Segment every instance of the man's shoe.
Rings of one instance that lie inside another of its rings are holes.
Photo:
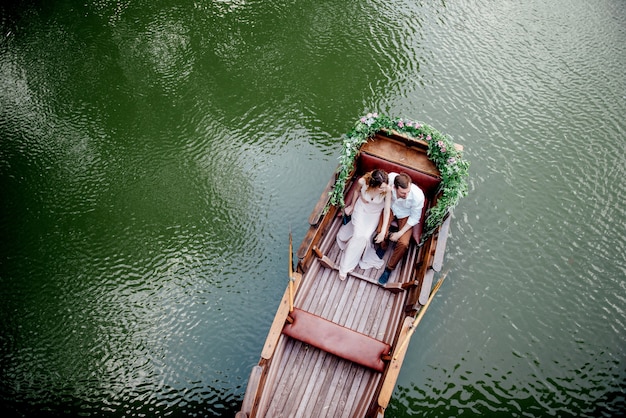
[[[385,269],[378,280],[378,283],[382,285],[386,284],[388,282],[390,274],[391,274],[391,270]]]
[[[380,246],[377,246],[376,251],[376,255],[377,255],[379,259],[381,259],[383,258],[385,254],[385,250]]]

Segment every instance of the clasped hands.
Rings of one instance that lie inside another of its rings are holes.
[[[382,231],[376,235],[374,239],[375,244],[379,244],[383,242],[385,238],[385,234],[386,235],[384,231]],[[398,231],[393,233],[389,234],[388,239],[393,242],[397,242],[400,239],[401,235]]]

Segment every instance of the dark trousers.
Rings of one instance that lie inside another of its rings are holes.
[[[400,261],[408,249],[413,229],[412,227],[407,231],[405,232],[395,244],[392,254],[387,263],[386,269],[394,270],[399,261]],[[388,225],[395,219],[398,225],[398,230],[401,230],[406,224],[408,220],[408,217],[397,219],[394,215],[391,210]],[[384,212],[381,215],[377,229],[377,234],[380,233],[383,224]],[[388,235],[387,233],[385,240],[380,244],[382,249],[386,250],[389,244]]]

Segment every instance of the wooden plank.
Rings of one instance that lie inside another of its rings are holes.
[[[354,365],[349,365],[342,367],[340,374],[340,376],[336,384],[337,388],[329,401],[330,404],[335,405],[336,408],[334,412],[334,417],[340,417],[343,413],[349,407],[347,403],[356,370],[358,367]]]
[[[353,411],[355,411],[359,402],[362,398],[362,393],[361,386],[363,385],[364,375],[366,376],[369,375],[370,371],[364,368],[359,367],[355,367],[355,372],[354,377],[351,384],[346,403],[346,408],[343,413],[341,418],[351,418],[353,415]]]
[[[418,300],[421,305],[425,305],[428,300],[430,293],[433,279],[435,271],[432,269],[428,269],[424,276],[424,277],[420,291],[419,299]]]
[[[298,411],[306,411],[308,415],[311,410],[319,406],[323,399],[327,399],[329,392],[334,394],[339,388],[331,389],[333,373],[341,373],[342,367],[350,367],[350,362],[340,360],[313,347],[307,347],[307,351],[320,353],[317,361],[309,362],[305,367],[300,369],[302,374],[307,374],[302,381],[301,387],[294,386],[295,390],[290,393],[288,402],[291,407]],[[319,270],[313,275],[311,271],[307,272],[307,282],[310,286],[304,298],[298,300],[302,307],[307,306],[309,311],[313,311],[322,317],[333,318],[338,314],[351,312],[344,309],[341,300],[343,296],[351,293],[352,283],[342,282],[336,279],[336,272],[323,268],[316,261],[311,264],[311,269],[318,268]],[[334,234],[330,233],[320,241],[320,246],[335,247]],[[332,372],[327,369],[329,361],[335,361],[337,365]],[[336,257],[340,255],[340,251],[332,249],[330,256]],[[301,287],[300,296],[305,288]],[[294,409],[289,409],[290,415]],[[331,225],[331,231],[335,225]]]
[[[330,197],[330,193],[334,186],[336,180],[334,173],[330,179],[323,191],[320,198],[317,203],[309,217],[308,221],[310,225],[314,226],[318,224],[324,213],[324,209],[325,209],[328,203]]]
[[[317,232],[317,228],[313,227],[310,227],[305,235],[301,244],[296,253],[296,257],[299,259],[299,263],[303,263],[305,257],[309,254],[307,254],[310,249],[312,243]]]
[[[373,286],[366,282],[350,280],[359,285],[356,288],[357,292],[351,297],[343,310],[350,313],[346,319],[346,325],[373,338],[379,339],[379,332],[386,329],[389,324],[386,318],[387,301],[394,296],[382,291],[378,286]],[[350,388],[347,392],[343,392],[337,397],[332,400],[338,408],[336,414],[343,417],[364,416],[366,410],[382,375],[361,367],[353,366],[359,368],[354,378],[350,383]]]
[[[391,138],[397,141],[402,141],[403,143],[417,147],[425,152],[428,148],[429,144],[425,139],[419,139],[393,129],[382,129],[380,133],[375,136],[383,138]]]
[[[288,350],[286,350],[285,345],[287,338],[281,336],[279,340],[274,354],[269,362],[264,360],[267,373],[262,383],[263,388],[260,392],[254,411],[255,411],[255,416],[264,416],[265,412],[267,409],[269,402],[273,397],[275,392],[275,383],[279,377],[279,372],[282,371],[282,367],[277,367],[283,364],[286,356],[290,354]]]
[[[271,417],[280,416],[290,416],[294,411],[298,409],[306,395],[305,391],[307,384],[311,379],[312,366],[319,358],[323,354],[312,348],[305,345],[301,345],[299,350],[302,354],[302,359],[299,363],[299,369],[293,376],[288,386],[287,385],[288,390],[286,399],[282,403],[285,413],[281,414],[272,414]]]
[[[392,358],[385,376],[378,399],[378,404],[384,411],[387,407],[394,390],[406,352],[408,344],[400,346],[397,343],[393,350]],[[404,341],[409,332],[410,326],[413,321],[413,317],[406,317],[403,324],[402,329],[399,335],[398,342]]]
[[[355,410],[354,417],[361,417],[370,416],[369,412],[371,408],[372,403],[377,403],[376,395],[378,392],[377,390],[381,382],[381,374],[370,376],[364,381],[363,394],[361,400],[357,405],[357,409]]]
[[[313,360],[309,365],[310,375],[308,383],[304,389],[304,395],[301,400],[298,408],[294,414],[295,417],[306,416],[305,412],[311,410],[314,406],[313,404],[322,388],[318,383],[319,376],[323,369],[324,361],[330,357],[328,354],[316,349],[317,355],[314,362]]]
[[[402,288],[402,283],[398,282],[394,282],[390,281],[384,284],[380,284],[377,277],[370,277],[356,271],[352,271],[347,274],[356,279],[362,280],[375,285],[383,289],[388,290],[394,293],[401,292],[405,289]],[[322,258],[322,264],[324,264],[324,267],[337,271],[337,263],[329,264],[326,259],[331,260],[327,257]],[[339,275],[337,275],[336,279],[339,279]]]
[[[384,307],[388,305],[388,301],[393,295],[383,292],[377,287],[368,286],[367,292],[361,300],[355,303],[356,306],[363,305],[367,305],[368,309],[361,312],[357,312],[358,328],[373,338],[386,342],[391,345],[390,341],[384,341],[385,333],[381,332],[388,324],[387,313]]]
[[[349,276],[374,284],[395,293],[400,292],[404,290],[401,283],[392,281],[391,280],[385,284],[380,284],[378,281],[378,277],[370,277],[364,274],[357,272],[356,269],[353,271],[348,273]],[[332,249],[337,252],[337,258],[334,260],[332,256],[325,255],[322,250],[314,246],[313,250],[319,259],[321,264],[326,268],[337,271],[341,252],[335,245]]]
[[[311,364],[316,361],[317,357],[321,354],[312,349],[306,344],[292,340],[293,352],[292,360],[284,365],[284,372],[281,383],[283,388],[280,400],[277,404],[285,411],[292,411],[295,405],[299,403],[303,394],[302,390],[305,382],[310,379]],[[278,416],[283,416],[283,414],[277,413],[268,414],[269,417]]]
[[[361,280],[368,282],[377,286],[381,288],[392,292],[393,293],[398,293],[403,291],[402,284],[399,282],[394,282],[390,281],[383,285],[379,283],[377,278],[371,278],[359,273],[355,272],[351,272],[347,274]]]
[[[287,362],[292,353],[290,347],[293,342],[287,338],[280,337],[276,351],[268,367],[268,373],[263,384],[264,388],[261,394],[256,411],[256,416],[264,416],[271,405],[271,402],[277,397],[278,387],[278,382],[282,381],[282,374],[284,370],[283,365]]]
[[[317,241],[324,238],[325,231],[335,217],[337,210],[336,206],[331,206],[326,214],[322,218],[316,226],[311,226],[309,229],[296,253],[300,265],[306,270],[311,261],[312,252],[311,250],[312,246],[317,244]]]
[[[352,366],[345,364],[341,364],[333,374],[333,377],[330,383],[330,389],[327,393],[323,404],[329,406],[329,410],[333,411],[333,415],[340,415],[341,411],[339,400],[341,397],[343,391],[346,387],[345,380]]]
[[[389,295],[390,297],[383,306],[385,307],[382,313],[384,320],[384,322],[381,321],[381,327],[379,331],[384,333],[383,341],[390,341],[392,342],[395,335],[400,322],[400,318],[394,318],[392,314],[394,310],[394,306],[396,305],[396,299],[401,295]]]
[[[384,333],[382,340],[392,343],[397,334],[404,315],[404,307],[406,302],[407,294],[406,292],[402,294],[393,295],[392,304],[388,311],[388,322],[382,330]]]
[[[421,251],[422,257],[419,264],[416,277],[418,280],[424,276],[431,265],[432,257],[434,250],[434,243],[433,236],[430,236],[422,247]],[[420,307],[416,305],[419,303],[420,291],[423,286],[423,278],[417,287],[412,287],[409,291],[406,308],[405,306],[406,312],[416,310]]]
[[[299,375],[302,364],[303,353],[299,348],[303,343],[290,339],[285,339],[286,344],[284,349],[288,350],[291,349],[288,358],[285,358],[281,365],[280,371],[276,376],[272,394],[268,392],[267,408],[264,415],[260,415],[269,417],[276,416],[280,416],[286,399],[287,399],[293,387],[293,380]]]
[[[316,280],[322,292],[314,300],[315,305],[311,311],[325,318],[332,318],[338,307],[342,296],[349,291],[350,288],[347,282],[342,282],[336,279],[335,271],[329,269],[325,269],[325,273],[327,273],[325,282],[321,283]]]
[[[313,402],[314,407],[310,411],[309,417],[318,417],[329,416],[329,410],[333,411],[321,400],[326,398],[328,392],[336,388],[331,387],[331,382],[338,368],[340,363],[345,361],[335,356],[326,353],[326,355],[328,362],[323,368],[318,380],[318,384],[321,389],[314,403]]]
[[[311,265],[309,271],[305,274],[306,280],[303,280],[303,283],[300,288],[296,298],[296,302],[298,306],[309,311],[314,308],[316,301],[316,297],[318,299],[320,290],[328,280],[328,274],[325,268],[322,267],[316,258]]]
[[[401,267],[400,273],[398,277],[398,281],[397,281],[400,285],[409,281],[411,274],[412,266],[414,265],[416,248],[417,246],[411,241]]]
[[[303,409],[308,412],[318,410],[323,414],[334,408],[333,413],[344,416],[353,416],[355,410],[363,408],[358,404],[365,398],[372,399],[373,388],[377,386],[372,380],[377,381],[381,377],[375,378],[380,373],[371,373],[364,368],[340,359],[334,372],[338,375],[326,377],[332,379],[337,376],[345,376],[344,372],[349,369],[348,376],[355,375],[354,379],[350,384],[342,385],[337,383],[333,380],[322,380],[317,383],[312,396],[316,398],[307,400],[308,408]],[[369,283],[351,278],[342,282],[335,276],[337,272],[333,271],[328,280],[333,280],[333,287],[326,303],[325,316],[330,314],[333,321],[361,332],[365,331],[356,321],[361,322],[367,319],[378,306],[380,298],[378,285],[373,286]],[[335,261],[340,257],[341,253],[333,239],[330,243],[331,247],[326,253],[331,260]],[[379,320],[373,319],[372,323],[379,324]],[[365,393],[364,389],[369,389],[371,393]],[[355,369],[360,371],[354,374]],[[327,309],[330,304],[332,309]]]
[[[366,283],[354,280],[356,286],[354,294],[350,295],[343,311],[349,313],[345,318],[345,323],[353,329],[371,336],[366,328],[367,320],[371,311],[372,299],[372,294],[374,290],[371,286]]]
[[[443,264],[443,260],[445,252],[447,240],[449,232],[451,216],[448,216],[443,223],[439,231],[438,238],[433,259],[433,263],[432,268],[437,272],[441,271]]]
[[[403,166],[435,176],[439,176],[440,174],[436,166],[428,157],[424,151],[406,145],[397,141],[382,141],[378,142],[367,142],[362,146],[360,150],[369,154],[377,156],[393,163]]]
[[[263,371],[262,367],[257,365],[253,367],[248,382],[245,394],[240,413],[244,413],[243,417],[247,417],[251,414],[254,403],[258,395],[259,385]],[[239,413],[237,416],[239,417]]]
[[[269,332],[264,346],[262,352],[261,357],[267,360],[271,358],[273,354],[280,336],[288,314],[289,314],[289,286],[287,288],[277,310],[274,320]],[[295,293],[299,287],[302,277],[301,273],[293,273],[294,281],[293,288]]]
[[[316,282],[319,280],[325,280],[324,276],[324,272],[318,262],[314,262],[310,267],[306,274],[304,275],[307,279],[303,279],[295,298],[295,304],[301,308],[309,310],[308,304],[310,299],[309,293],[314,292],[317,288]],[[312,280],[308,278],[315,278],[315,280]]]
[[[279,404],[285,411],[289,411],[289,415],[293,411],[302,400],[304,393],[305,383],[311,379],[311,365],[315,363],[323,353],[303,343],[294,344],[294,350],[297,355],[296,359],[292,362],[286,365],[284,368],[290,372],[282,379],[285,381],[283,397]],[[271,417],[278,416],[286,416],[283,414],[270,414]]]

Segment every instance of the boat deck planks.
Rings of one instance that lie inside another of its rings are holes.
[[[323,417],[330,412],[346,417],[361,416],[365,413],[362,400],[372,398],[378,382],[382,375],[363,367],[282,335],[278,344],[284,345],[283,356],[271,360],[280,362],[280,367],[271,368],[275,373],[265,378],[277,383],[273,392],[267,391],[261,397],[258,407],[259,416],[270,417],[282,417],[307,415]],[[339,279],[337,271],[322,266],[316,259],[307,274],[315,276],[315,280],[308,280],[301,283],[295,302],[295,306],[341,325],[390,344],[393,342],[392,323],[397,321],[402,312],[405,300],[405,292],[393,293],[376,284],[350,276],[343,281]],[[335,218],[331,231],[320,243],[321,250],[335,263],[339,262],[341,252],[333,237],[341,225],[341,218]],[[374,279],[382,272],[382,268],[365,270],[357,269],[359,273]],[[409,278],[400,264],[389,281]],[[417,254],[416,245],[413,244],[404,263],[411,263]],[[390,249],[385,257],[390,257]]]

